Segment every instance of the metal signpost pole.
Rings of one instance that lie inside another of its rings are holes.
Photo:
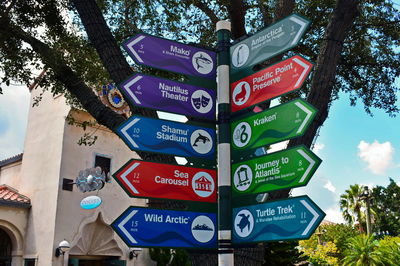
[[[217,32],[217,47],[218,51],[217,56],[217,84],[218,120],[217,124],[218,140],[218,192],[218,240],[218,266],[229,266],[234,265],[234,257],[233,250],[231,246],[232,235],[231,222],[232,213],[231,202],[231,178],[230,141],[230,119],[229,78],[229,45],[231,24],[227,21],[219,21],[216,26]]]

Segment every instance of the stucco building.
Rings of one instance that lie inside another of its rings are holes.
[[[112,178],[101,190],[83,193],[74,185],[69,184],[75,180],[80,170],[91,168],[99,165],[113,173],[131,158],[139,158],[117,136],[107,129],[97,125],[83,131],[82,127],[69,124],[66,119],[67,115],[78,121],[94,120],[85,112],[73,109],[67,105],[62,95],[54,97],[49,93],[44,93],[38,106],[30,108],[23,153],[0,162],[0,266],[7,265],[86,265],[152,265],[146,250],[142,250],[137,257],[128,256],[131,251],[109,225],[130,205],[145,206],[145,200],[129,198],[121,187]],[[98,195],[102,200],[101,205],[94,209],[86,210],[80,207],[82,199],[91,195]],[[76,144],[85,133],[95,133],[98,138],[95,145],[89,146]],[[71,248],[63,255],[57,256],[55,251],[62,240],[68,241]],[[35,98],[41,94],[41,88],[32,88],[31,93],[31,107]]]

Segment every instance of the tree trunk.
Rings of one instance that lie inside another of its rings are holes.
[[[348,34],[350,29],[359,13],[357,0],[338,0],[328,25],[326,31],[320,50],[316,64],[311,85],[311,89],[307,98],[308,102],[318,109],[317,114],[304,135],[290,141],[288,147],[291,147],[302,144],[310,148],[320,127],[321,127],[327,118],[331,100],[333,88],[335,81],[336,70],[341,54],[345,39]],[[282,190],[270,194],[270,199],[287,198],[291,190]]]

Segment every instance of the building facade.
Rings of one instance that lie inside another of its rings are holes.
[[[99,125],[90,126],[84,131],[79,122],[95,120],[85,112],[71,108],[66,104],[63,95],[54,97],[49,93],[41,94],[41,88],[36,88],[31,91],[31,106],[36,96],[42,96],[39,106],[30,107],[23,154],[0,162],[0,265],[27,265],[71,265],[75,266],[108,265],[154,265],[149,258],[147,250],[143,249],[136,258],[137,253],[131,251],[109,225],[129,206],[146,206],[144,199],[133,199],[127,196],[123,189],[111,178],[101,190],[83,193],[73,184],[80,171],[98,166],[102,167],[105,171],[115,172],[131,158],[139,158],[113,132]],[[80,203],[86,197],[92,195],[100,197],[102,201],[99,207],[89,210],[81,208]],[[98,137],[96,143],[91,146],[77,144],[85,133],[93,134]],[[63,254],[55,251],[64,239],[70,244],[70,249]],[[78,124],[69,124],[67,117],[71,118]]]

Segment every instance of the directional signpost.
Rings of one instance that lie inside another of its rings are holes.
[[[216,202],[216,170],[204,169],[168,164],[164,164],[132,159],[117,171],[113,176],[131,197],[139,197],[197,201],[206,202]]]
[[[251,68],[255,65],[292,48],[298,44],[302,36],[310,23],[310,21],[296,14],[293,14],[287,17],[264,29],[250,37],[230,47],[231,63],[231,74],[234,75],[244,70]]]
[[[186,157],[198,157],[206,159],[211,159],[215,158],[215,130],[210,128],[202,127],[181,123],[158,119],[147,118],[140,116],[132,116],[117,129],[117,133],[132,150],[137,150],[168,154]]]
[[[271,241],[276,241],[298,239],[308,239],[325,216],[325,214],[311,199],[306,196],[297,197],[275,201],[233,209],[233,243],[253,243]]]
[[[232,165],[232,169],[233,197],[244,195],[269,192],[276,190],[305,186],[319,166],[321,161],[317,156],[304,146],[299,146],[293,148],[280,151],[250,160],[238,163]]]
[[[215,120],[216,116],[215,105],[216,92],[212,89],[202,88],[162,78],[140,74],[135,74],[119,86],[131,103],[137,106],[149,108],[196,117],[203,118],[211,120]]]
[[[123,46],[130,55],[137,63],[182,74],[193,75],[191,76],[202,77],[215,80],[216,74],[216,53],[212,51],[188,45],[154,36],[141,33],[136,35],[124,43]]]
[[[233,113],[234,112],[271,99],[296,90],[300,88],[308,76],[313,66],[309,61],[300,56],[297,55],[292,57],[262,70],[254,74],[239,80],[231,84],[231,95],[232,103],[231,107]]]
[[[218,248],[218,257],[220,265],[234,265],[231,242],[239,244],[309,238],[325,215],[307,196],[303,196],[242,207],[244,197],[278,190],[306,186],[322,161],[304,145],[253,158],[247,158],[258,148],[303,135],[318,111],[306,101],[299,99],[259,112],[244,116],[239,111],[299,89],[310,74],[313,64],[300,56],[296,55],[254,73],[254,66],[288,50],[298,44],[310,22],[299,15],[293,14],[228,48],[230,23],[220,21],[217,26],[218,52],[218,92],[218,100],[211,84],[216,78],[216,52],[141,33],[134,36],[123,44],[124,48],[135,61],[140,64],[189,76],[194,80],[201,81],[201,87],[143,74],[135,74],[118,86],[125,96],[133,105],[215,121],[218,108],[218,169],[215,170],[131,159],[113,175],[130,197],[193,201],[200,206],[201,212],[154,209],[131,206],[112,223],[113,228],[129,247]],[[216,129],[134,115],[117,128],[117,133],[132,150],[167,154],[198,159],[214,160],[216,156]],[[205,211],[199,202],[217,203],[217,182],[218,186],[218,225],[217,214]],[[240,201],[240,207],[232,208],[232,204]],[[231,112],[236,112],[236,118],[231,120]]]
[[[233,122],[231,126],[232,140],[232,152],[234,157],[238,157],[249,151],[253,150],[257,148],[296,137],[301,136],[305,132],[315,115],[316,109],[302,99],[296,99],[296,100],[271,108],[267,110]]]
[[[111,224],[113,228],[129,247],[137,246],[142,247],[172,247],[195,248],[214,248],[217,246],[216,221],[216,214],[212,213],[207,213],[183,211],[178,211],[154,209],[135,207],[131,206],[119,217]]]

